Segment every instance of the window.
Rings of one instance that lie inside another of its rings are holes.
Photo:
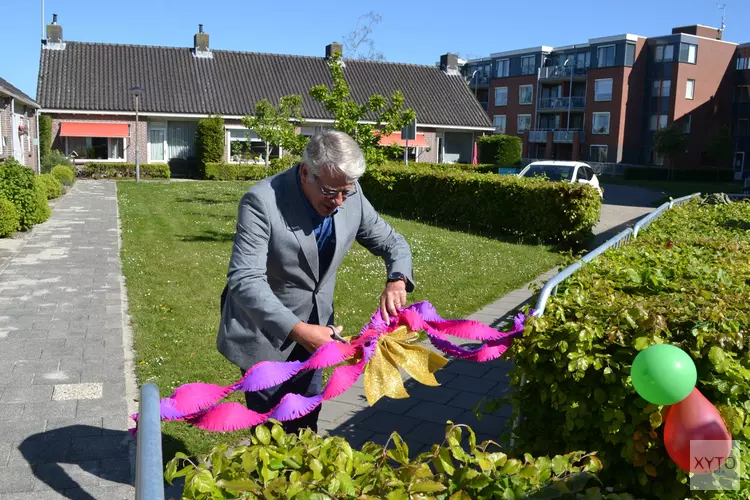
[[[197,122],[185,122],[169,121],[167,128],[168,159],[177,158],[185,159],[195,155],[195,135],[197,127]]]
[[[586,168],[587,167],[580,166],[579,167],[576,174],[576,179],[579,180],[581,179],[586,180],[591,180],[591,177],[589,173]]]
[[[651,163],[655,165],[663,165],[664,163],[664,158],[655,151],[651,151]]]
[[[615,65],[615,61],[616,49],[615,45],[609,45],[605,46],[602,46],[597,49],[597,59],[598,67],[610,67]]]
[[[750,133],[750,120],[746,119],[739,119],[738,121],[737,134],[739,136],[748,136]]]
[[[148,124],[148,138],[149,142],[148,157],[148,162],[165,162],[168,160],[167,155],[167,128],[166,123],[159,123],[153,122]]]
[[[689,134],[691,129],[691,115],[686,115],[683,120],[682,125],[683,123],[683,132],[687,134]]]
[[[592,134],[609,134],[610,118],[610,112],[593,112],[592,129]]]
[[[522,133],[530,129],[531,118],[531,114],[519,114],[517,118],[517,132]]]
[[[674,55],[674,45],[660,45],[655,48],[655,61],[660,62],[666,62],[673,61]]]
[[[509,59],[502,59],[497,62],[497,78],[505,77],[509,77]]]
[[[0,120],[0,154],[2,154],[4,150],[5,144],[5,136],[3,136],[2,131],[2,120]]]
[[[112,160],[124,160],[124,138],[90,137],[66,137],[66,155],[73,154],[76,158],[85,159]]]
[[[653,131],[664,128],[667,126],[668,119],[668,115],[664,114],[656,115],[658,114],[652,114],[650,117],[649,130]]]
[[[633,66],[634,63],[636,46],[632,43],[626,43],[625,48],[625,60],[624,64],[627,66]]]
[[[612,101],[612,96],[613,78],[607,79],[599,79],[595,80],[595,101]]]
[[[494,115],[493,120],[493,124],[496,129],[496,132],[503,133],[505,133],[506,129],[506,115]]]
[[[607,161],[608,151],[608,145],[590,145],[590,161],[598,162],[603,163]]]
[[[654,80],[652,88],[652,97],[668,97],[670,94],[671,84],[671,80]]]
[[[507,94],[508,92],[507,87],[495,87],[495,106],[503,106],[507,105]]]
[[[531,75],[535,73],[536,67],[536,57],[533,55],[529,56],[525,56],[521,57],[521,75]]]
[[[696,63],[697,53],[697,45],[684,43],[681,43],[680,46],[679,61],[694,64]]]
[[[739,57],[737,59],[736,70],[741,70],[750,69],[750,58],[746,57],[745,58]]]
[[[695,81],[695,80],[691,79],[688,79],[686,83],[686,99],[690,100],[694,99]]]
[[[581,52],[576,55],[576,68],[588,68],[590,65],[590,57],[591,53],[587,51],[588,52]]]
[[[519,104],[524,105],[532,104],[533,96],[533,85],[523,85],[519,87]]]
[[[229,129],[229,139],[230,161],[236,163],[250,163],[263,162],[266,153],[265,144],[252,130],[244,129]],[[278,147],[273,147],[270,151],[270,157],[278,157]]]

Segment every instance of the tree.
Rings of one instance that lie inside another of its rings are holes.
[[[675,125],[673,124],[658,130],[654,134],[654,149],[656,153],[664,157],[667,161],[668,175],[668,179],[672,179],[673,175],[674,161],[678,155],[684,153],[687,147],[687,136]]]
[[[205,164],[220,162],[224,155],[225,140],[224,139],[224,119],[217,115],[199,120],[196,131],[196,151],[201,168],[205,168]]]
[[[375,50],[374,41],[370,36],[372,32],[372,27],[382,21],[382,15],[372,11],[359,16],[355,29],[343,37],[345,54],[347,58],[356,59],[378,61],[386,61],[383,54]],[[364,52],[359,49],[366,49]]]
[[[51,150],[52,138],[51,131],[52,123],[51,116],[43,114],[38,116],[39,124],[39,145],[40,163],[44,163],[45,158],[48,156]]]
[[[719,168],[725,167],[732,161],[734,145],[730,129],[726,126],[722,126],[714,129],[709,133],[707,148],[707,159],[715,166]]]
[[[375,164],[382,164],[388,156],[394,154],[394,146],[383,147],[379,146],[380,136],[389,134],[401,129],[417,116],[412,109],[404,109],[405,101],[403,94],[399,91],[394,92],[389,100],[378,94],[371,95],[364,104],[358,104],[351,98],[349,86],[345,78],[340,54],[335,54],[327,61],[334,87],[330,89],[325,85],[314,86],[310,91],[310,95],[321,104],[335,119],[334,128],[350,135],[359,145],[368,163]],[[360,123],[365,120],[375,123]]]
[[[265,165],[269,167],[269,158],[271,146],[278,146],[297,156],[301,155],[306,143],[307,138],[297,135],[295,129],[296,125],[303,123],[302,114],[302,96],[294,94],[281,97],[278,106],[274,106],[267,98],[257,102],[254,115],[243,117],[242,122],[248,129],[252,129],[266,144]]]

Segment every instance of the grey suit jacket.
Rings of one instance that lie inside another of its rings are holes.
[[[399,272],[407,277],[407,291],[413,290],[411,251],[404,238],[377,214],[358,186],[357,192],[341,205],[334,216],[335,251],[330,265],[323,276],[319,276],[318,251],[311,221],[298,186],[298,165],[257,183],[243,195],[239,205],[235,238],[227,276],[226,299],[223,306],[216,347],[227,359],[245,370],[264,360],[285,360],[296,343],[287,338],[294,325],[300,321],[307,322],[316,303],[320,325],[333,324],[334,316],[333,299],[337,270],[349,248],[355,240],[374,254],[384,259],[387,273]],[[379,305],[374,302],[373,310]]]

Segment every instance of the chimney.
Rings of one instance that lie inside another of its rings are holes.
[[[334,42],[326,46],[325,51],[325,59],[329,59],[335,54],[341,55],[343,49],[342,45],[336,42]]]
[[[199,28],[198,32],[194,36],[194,56],[199,57],[206,57],[211,58],[212,56],[209,46],[209,35],[203,32],[203,24],[199,24]]]
[[[458,57],[456,54],[448,53],[440,56],[440,69],[444,72],[449,75],[460,75],[459,67],[458,62]]]
[[[53,14],[52,24],[48,24],[46,27],[46,44],[54,44],[58,45],[63,43],[63,31],[62,26],[57,24],[57,14]]]

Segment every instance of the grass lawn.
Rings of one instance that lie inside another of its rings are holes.
[[[233,240],[238,200],[251,183],[185,182],[159,183],[139,183],[120,181],[117,187],[123,234],[122,262],[128,290],[130,315],[134,324],[138,384],[150,381],[159,385],[162,396],[168,396],[176,386],[187,382],[200,381],[227,384],[238,379],[239,370],[217,352],[215,343],[219,314],[220,294],[224,285]],[[392,217],[385,217],[406,239],[412,248],[416,290],[410,297],[411,301],[430,300],[444,318],[465,317],[508,292],[522,285],[562,261],[562,257],[545,247],[513,244],[473,235],[450,231]],[[385,269],[382,262],[358,245],[354,245],[339,270],[336,293],[337,322],[350,334],[358,332],[376,308],[385,281]],[[216,443],[236,440],[242,433],[228,435],[198,431],[183,423],[167,423],[164,427],[166,460],[179,448],[191,454],[205,452]]]

